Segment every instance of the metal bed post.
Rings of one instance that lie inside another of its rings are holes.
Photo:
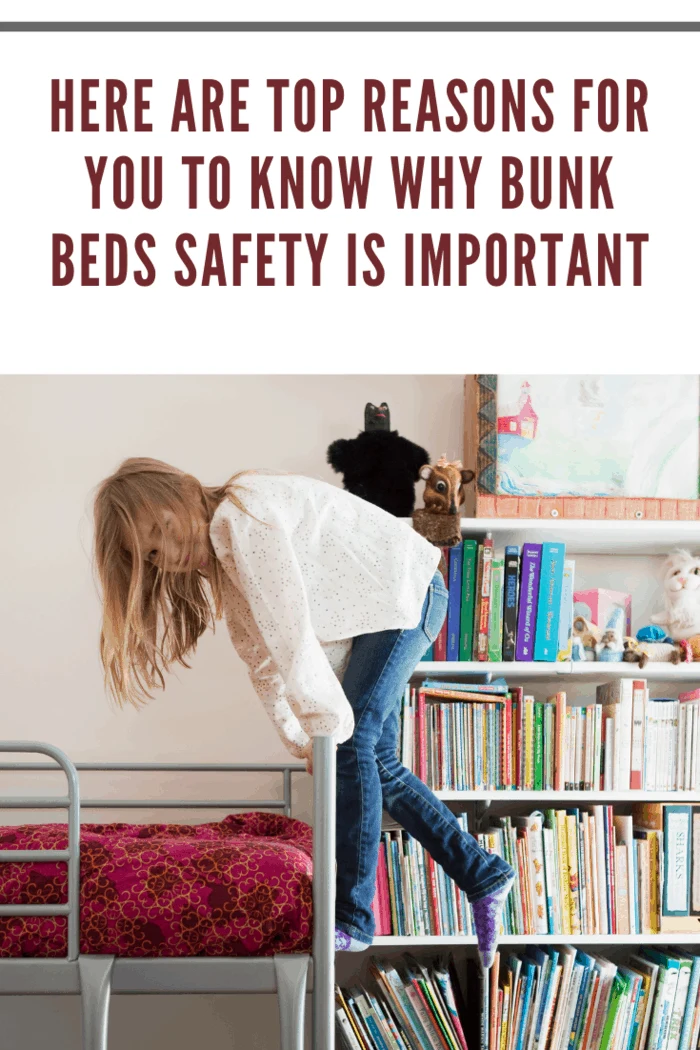
[[[314,737],[313,756],[313,902],[314,925],[313,932],[313,1050],[334,1050],[335,943],[335,894],[336,872],[335,860],[336,848],[336,748],[332,737]]]

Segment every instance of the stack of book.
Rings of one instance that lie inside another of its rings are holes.
[[[395,964],[374,959],[370,963],[371,987],[359,985],[344,991],[336,989],[337,1050],[468,1050],[464,1027],[467,1015],[454,964],[445,960],[426,967],[410,957],[404,957]]]
[[[374,902],[375,932],[377,936],[394,935],[398,936],[471,935],[473,931],[471,910],[466,896],[445,873],[439,864],[404,830],[396,828],[382,833],[377,874],[377,888]],[[468,833],[467,814],[459,814],[457,819],[464,833]]]
[[[471,790],[700,790],[700,690],[681,694],[680,699],[650,698],[645,679],[616,679],[596,688],[596,703],[568,707],[564,691],[541,702],[500,678],[488,683],[447,682],[429,678],[405,691],[401,719],[400,757],[404,764],[434,790],[466,791]]]
[[[568,658],[573,617],[574,561],[566,559],[564,543],[525,544],[522,549],[513,545],[495,551],[493,541],[489,536],[482,543],[466,538],[459,546],[444,550],[449,601],[447,618],[440,634],[424,659],[439,661],[551,661]]]
[[[527,816],[496,818],[491,827],[477,836],[480,846],[505,858],[518,873],[504,913],[504,932],[511,934],[547,934],[578,935],[700,932],[700,807],[645,803],[633,805],[631,814],[622,813],[610,806],[536,811]]]
[[[497,954],[494,966],[483,978],[479,1045],[470,1050],[696,1050],[700,1028],[700,956],[675,949],[659,951],[646,947],[628,957],[624,965],[565,946],[530,948],[522,954]]]

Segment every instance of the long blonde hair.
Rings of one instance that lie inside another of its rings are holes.
[[[184,528],[183,551],[192,557],[196,536],[191,517],[195,507],[209,523],[218,505],[227,498],[245,513],[245,507],[236,491],[238,479],[249,471],[237,472],[222,486],[204,486],[195,477],[160,461],[148,458],[129,458],[99,486],[94,502],[95,560],[102,590],[103,614],[100,648],[106,686],[120,706],[127,702],[138,706],[152,697],[153,688],[165,686],[165,673],[178,663],[189,668],[187,657],[194,652],[199,637],[221,617],[223,571],[206,536],[210,554],[208,577],[196,570],[181,573],[165,572],[146,560],[134,518],[142,509],[154,513],[165,506],[175,513]]]

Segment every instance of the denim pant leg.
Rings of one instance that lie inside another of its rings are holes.
[[[383,805],[390,816],[421,844],[472,902],[478,900],[505,885],[513,876],[512,868],[504,860],[483,850],[472,836],[464,833],[452,811],[417,777],[402,765],[397,756],[399,720],[397,710],[387,719],[382,737],[376,749],[376,754],[383,795]]]
[[[415,777],[400,764],[396,756],[399,711],[404,690],[422,655],[439,631],[447,610],[447,593],[439,572],[428,589],[419,626],[411,630],[380,632],[356,638],[342,685],[355,714],[355,730],[351,739],[339,747],[337,769],[337,888],[336,911],[338,927],[360,940],[371,944],[374,930],[372,907],[376,884],[376,872],[383,806],[413,834],[467,893],[475,900],[507,882],[512,869],[499,858],[485,853],[470,836],[464,836],[453,814]]]

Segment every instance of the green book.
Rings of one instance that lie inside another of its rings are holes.
[[[489,627],[488,658],[490,662],[500,662],[502,658],[503,612],[504,556],[500,553],[492,562],[491,593],[489,617]]]
[[[544,752],[543,723],[544,721],[544,704],[540,702],[536,702],[534,706],[534,790],[543,790],[543,774]]]
[[[600,1042],[599,1050],[609,1050],[616,1019],[621,1006],[629,989],[629,980],[618,970],[613,979],[613,983],[610,995],[607,1013]]]
[[[461,626],[459,656],[459,661],[471,661],[473,654],[473,639],[476,589],[476,572],[478,545],[477,541],[473,539],[464,539],[463,544],[462,593]]]

